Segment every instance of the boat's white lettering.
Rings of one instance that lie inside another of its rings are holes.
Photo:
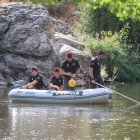
[[[24,94],[34,95],[36,93],[32,92],[27,92]]]
[[[62,92],[64,93],[60,92],[53,92],[53,96],[64,95],[73,95],[82,96],[83,92],[84,91],[70,91],[68,92]]]
[[[23,93],[23,91],[17,91],[18,95],[20,93]]]

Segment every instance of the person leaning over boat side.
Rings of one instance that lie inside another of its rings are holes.
[[[43,79],[41,75],[39,75],[38,68],[39,67],[34,66],[33,65],[31,69],[32,73],[29,78],[29,80],[27,84],[22,86],[23,89],[42,89],[43,88],[45,84],[44,85]]]
[[[60,91],[63,91],[64,89],[63,83],[63,79],[60,73],[60,69],[57,67],[55,67],[54,70],[53,75],[50,79],[50,84],[48,88],[53,89]]]
[[[62,64],[60,69],[60,73],[63,75],[64,79],[64,87],[65,89],[69,89],[68,82],[71,78],[75,79],[76,78],[76,74],[80,71],[80,66],[78,60],[74,59],[73,56],[72,52],[68,52],[67,54],[67,58]]]
[[[96,88],[100,86],[97,86],[96,82],[102,85],[104,85],[103,79],[101,75],[101,68],[100,59],[104,58],[105,53],[101,50],[99,51],[98,51],[94,59],[92,60],[91,60],[89,68],[89,72],[90,82],[92,88]]]

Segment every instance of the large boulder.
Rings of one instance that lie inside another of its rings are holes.
[[[25,79],[30,73],[30,69],[32,65],[37,65],[42,73],[42,74],[46,75],[46,80],[52,75],[52,71],[55,66],[60,66],[65,58],[67,51],[72,51],[76,59],[78,59],[83,69],[86,71],[91,57],[90,51],[88,51],[83,43],[79,42],[74,34],[70,29],[68,24],[62,21],[50,17],[46,7],[39,5],[32,4],[14,3],[8,3],[6,4],[1,4],[0,9],[0,81],[14,80]]]

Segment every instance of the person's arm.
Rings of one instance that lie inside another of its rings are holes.
[[[77,66],[75,78],[76,76],[77,75],[80,73],[80,65],[77,59]]]
[[[62,75],[71,76],[73,75],[69,72],[65,72],[62,68],[60,68],[60,72]]]
[[[89,67],[89,75],[91,79],[95,78],[93,76],[93,68]]]
[[[38,82],[39,81],[35,80],[34,81],[28,84],[28,87],[36,85]]]
[[[60,87],[60,91],[63,91],[64,90],[64,86],[62,84]]]
[[[77,67],[76,72],[75,74],[71,74],[71,78],[76,78],[76,74],[77,76],[79,72],[80,74],[80,68],[78,68]]]
[[[77,75],[80,71],[80,65],[77,59],[77,66],[76,73]]]
[[[76,69],[76,74],[80,73],[80,67]]]
[[[74,75],[73,73],[71,77],[74,78],[76,78],[76,74],[77,76],[80,72],[80,65],[77,59],[76,62],[76,73]]]
[[[33,81],[29,83],[27,83],[27,84],[22,86],[23,89],[31,88],[36,84],[39,82],[36,80]]]
[[[59,91],[60,89],[60,87],[56,85],[54,85],[51,83],[50,82],[49,88],[51,88],[55,89]]]
[[[93,75],[93,68],[89,67],[89,73],[90,79],[93,84],[96,84],[96,82]]]

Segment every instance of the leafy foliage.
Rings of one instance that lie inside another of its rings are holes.
[[[95,10],[92,8],[83,8],[80,17],[81,15],[81,21],[83,22],[81,22],[83,26],[81,26],[82,30],[84,29],[85,32],[89,34],[90,34],[95,37],[96,33],[100,34],[101,31],[112,31],[112,33],[113,33],[120,30],[123,25],[123,23],[122,22],[118,20],[118,18],[108,11],[107,7],[103,7],[102,9],[99,8]]]
[[[122,20],[131,19],[136,20],[140,20],[140,4],[139,0],[112,0],[114,1],[110,0],[97,0],[89,1],[91,0],[86,1],[80,0],[85,3],[85,2],[89,4],[87,5],[94,8],[94,9],[101,8],[105,6],[108,7],[109,11],[118,17]]]
[[[136,21],[132,20],[123,21],[123,22],[119,20],[116,16],[109,12],[108,8],[106,7],[102,7],[100,10],[99,8],[95,10],[92,8],[82,8],[82,11],[80,15],[81,17],[81,25],[79,27],[82,31],[93,36],[94,37],[96,37],[97,34],[99,34],[99,37],[102,31],[111,31],[113,33],[118,32],[125,26],[127,27],[124,29],[128,31],[122,33],[127,33],[127,38],[126,43],[136,45],[140,44],[140,39],[139,41],[140,35],[140,21]]]

